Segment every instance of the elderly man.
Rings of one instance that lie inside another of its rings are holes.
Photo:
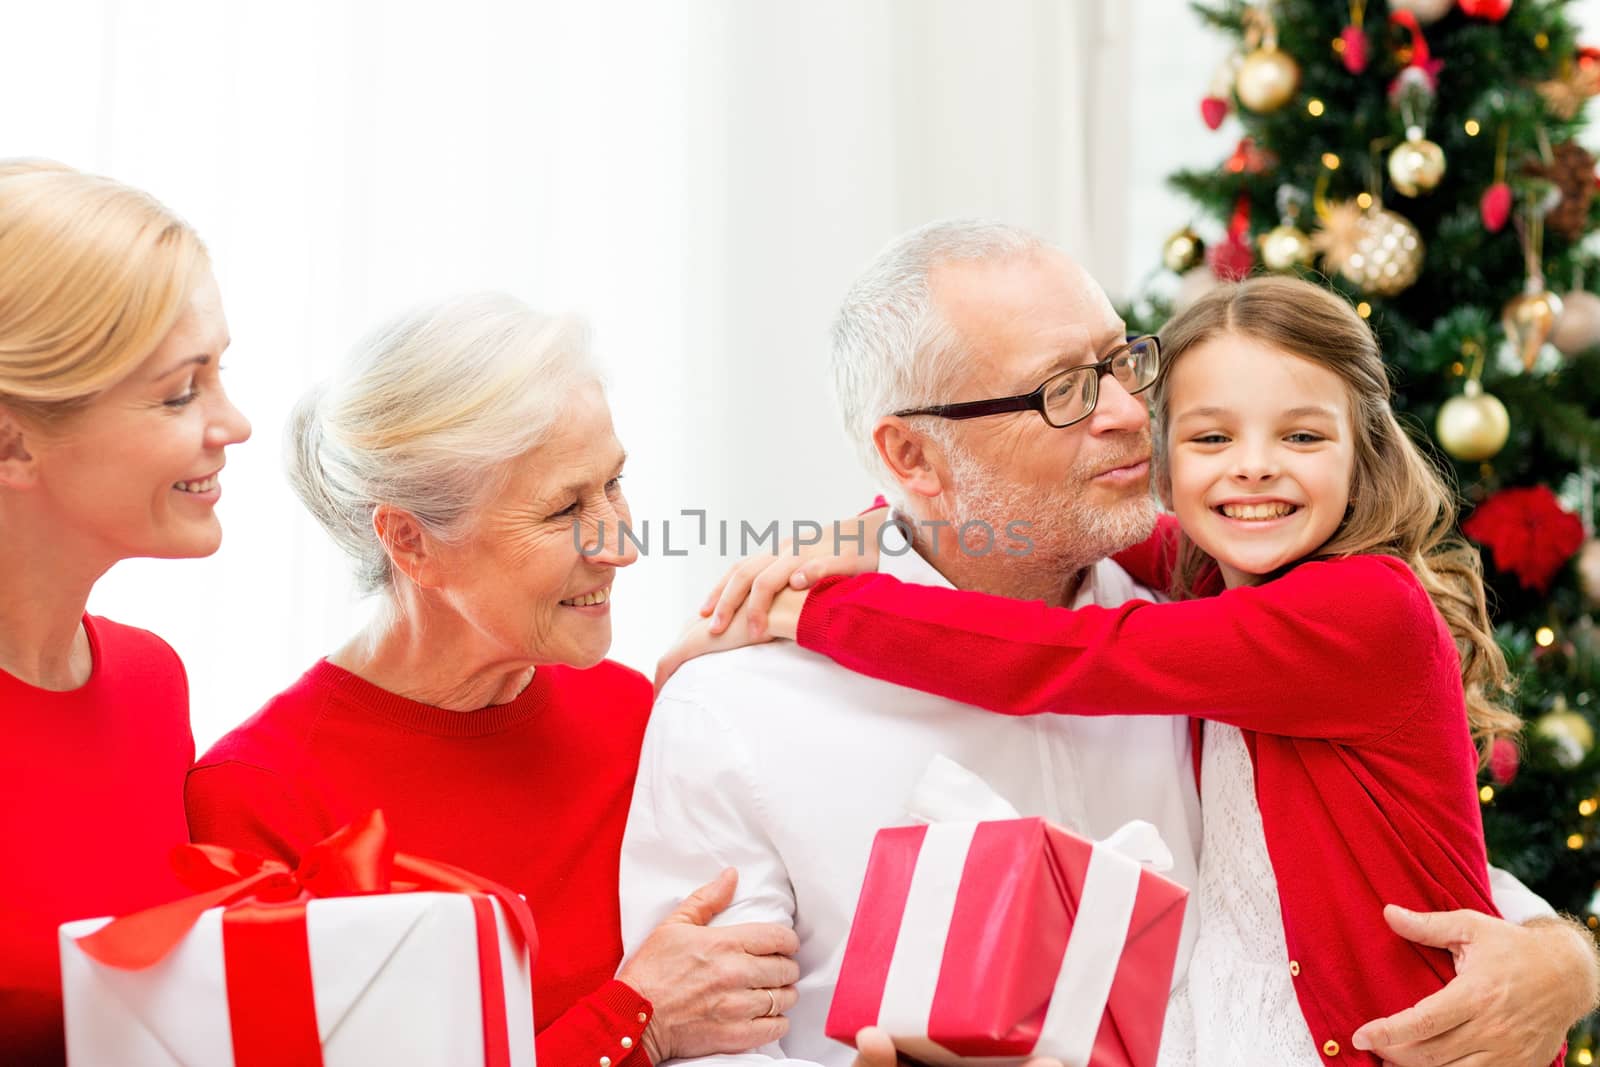
[[[853,674],[800,647],[783,642],[689,662],[662,690],[649,726],[623,851],[621,888],[625,947],[631,951],[681,896],[722,865],[740,868],[739,895],[718,922],[779,921],[794,924],[802,974],[786,1040],[730,1062],[762,1063],[764,1057],[842,1066],[853,1054],[822,1033],[873,834],[905,820],[905,803],[933,755],[944,755],[980,774],[1022,813],[1041,815],[1091,837],[1104,837],[1132,818],[1154,823],[1173,850],[1175,880],[1195,885],[1201,828],[1186,719],[1002,717]],[[914,523],[913,551],[896,554],[892,531],[879,566],[896,577],[1063,605],[1114,605],[1149,593],[1106,557],[1148,536],[1157,514],[1148,489],[1149,425],[1132,360],[1102,374],[1091,414],[1059,430],[1028,410],[964,423],[896,417],[893,412],[956,401],[1018,395],[1067,368],[1092,364],[1124,343],[1124,327],[1099,286],[1069,258],[1025,232],[994,224],[950,222],[915,230],[886,249],[851,290],[835,330],[834,370],[845,425],[904,519]],[[1586,940],[1558,923],[1517,926],[1487,917],[1424,916],[1410,936],[1437,940],[1442,925],[1469,947],[1456,982],[1418,1012],[1384,1021],[1366,1033],[1394,1063],[1548,1064],[1566,1027],[1592,1003],[1592,961]],[[1026,553],[961,551],[953,531],[976,521],[1001,532],[1014,520],[1028,521]],[[1174,981],[1182,981],[1194,933],[1186,922]],[[1527,901],[1506,901],[1501,910],[1527,918]]]

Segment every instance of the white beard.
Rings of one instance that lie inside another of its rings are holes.
[[[1075,466],[1062,483],[1047,486],[1013,483],[976,461],[965,449],[951,444],[946,447],[953,484],[950,503],[951,521],[958,530],[966,523],[984,524],[994,532],[994,547],[987,558],[1003,561],[1008,573],[1004,587],[1016,587],[1019,578],[1042,589],[1059,587],[1061,583],[1117,551],[1147,539],[1152,532],[1161,509],[1152,495],[1143,494],[1109,506],[1087,504],[1081,488],[1116,459],[1103,454]],[[982,534],[969,537],[969,556],[982,555]],[[1005,549],[1022,552],[1021,536],[1033,543],[1024,555],[1008,555]],[[1009,537],[1007,523],[1019,523],[1019,537]],[[1129,453],[1130,462],[1147,453],[1143,448]]]

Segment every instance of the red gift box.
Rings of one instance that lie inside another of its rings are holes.
[[[941,1065],[973,1058],[1018,1060],[1037,1055],[1058,1058],[1069,1067],[1147,1067],[1156,1061],[1182,926],[1187,890],[1119,851],[1115,841],[1093,843],[1037,818],[944,823],[880,830],[875,840],[826,1026],[827,1035],[851,1045],[860,1027],[886,1028],[903,1054]],[[1134,834],[1156,835],[1148,824],[1131,824]]]

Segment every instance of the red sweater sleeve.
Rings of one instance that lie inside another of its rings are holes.
[[[185,803],[191,837],[195,842],[218,844],[296,865],[303,850],[339,828],[321,823],[298,801],[279,774],[244,762],[229,760],[196,767],[190,771],[185,784]]]
[[[1383,736],[1406,720],[1419,700],[1419,659],[1457,653],[1423,588],[1403,562],[1379,555],[1305,564],[1265,586],[1237,588],[1210,598],[1166,604],[1132,601],[1116,608],[1063,609],[970,592],[905,584],[879,574],[821,581],[809,596],[798,626],[798,642],[857,672],[1007,714],[1182,715],[1211,719],[1262,733],[1361,743]]]
[[[1146,540],[1116,553],[1112,558],[1138,583],[1154,591],[1164,592],[1170,588],[1176,564],[1179,527],[1175,516],[1163,514],[1158,519],[1156,528]]]
[[[596,1067],[603,1057],[608,1058],[614,1067],[652,1067],[639,1039],[653,1013],[652,1004],[624,982],[613,980],[579,1000],[547,1025],[537,1019],[536,1057],[541,1067]],[[621,1046],[624,1039],[629,1041],[628,1049]]]

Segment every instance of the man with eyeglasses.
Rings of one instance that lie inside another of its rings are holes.
[[[713,1063],[765,1065],[784,1060],[844,1067],[856,1054],[822,1034],[874,833],[905,822],[907,802],[933,756],[944,756],[980,775],[1017,809],[1100,839],[1134,818],[1155,824],[1174,853],[1173,879],[1195,885],[1201,826],[1189,726],[1184,718],[1003,717],[854,674],[794,644],[777,642],[694,659],[662,688],[647,734],[622,857],[621,895],[625,949],[631,952],[682,896],[728,865],[739,869],[738,896],[716,922],[777,921],[794,925],[801,973],[785,1039],[744,1056],[712,1058]],[[925,226],[892,243],[851,287],[833,331],[836,394],[848,434],[894,508],[899,524],[886,527],[880,569],[910,582],[941,584],[1058,605],[1116,604],[1150,595],[1108,557],[1150,535],[1159,510],[1149,490],[1150,426],[1140,394],[1160,373],[1160,345],[1150,337],[1130,338],[1101,288],[1070,258],[1022,230],[991,223],[956,221]],[[1570,1022],[1558,984],[1582,960],[1571,940],[1498,923],[1464,999],[1484,1008],[1464,1024],[1499,1065],[1523,1062],[1499,1035],[1531,1020],[1552,1034]],[[1446,1026],[1436,1010],[1396,1032],[1406,1039]],[[1188,918],[1174,981],[1182,981],[1194,933]],[[1403,1046],[1389,1056],[1397,1064],[1438,1062],[1427,1047],[1409,1059]],[[1022,551],[997,533],[1025,528]],[[765,998],[752,998],[752,1016],[770,1008]]]

